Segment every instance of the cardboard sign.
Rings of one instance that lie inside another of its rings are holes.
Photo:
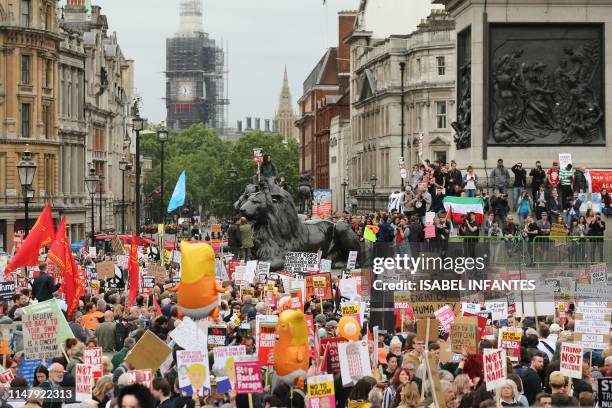
[[[561,344],[560,365],[560,372],[565,376],[580,379],[582,379],[583,359],[584,348],[580,345],[565,342]]]
[[[415,291],[410,293],[410,302],[414,316],[417,318],[435,318],[435,312],[444,306],[447,305],[458,315],[461,309],[460,299],[459,295],[452,292]]]
[[[94,381],[93,370],[92,366],[87,364],[77,364],[75,370],[75,392],[77,401],[88,401],[92,400],[92,393],[94,385]]]
[[[182,348],[189,351],[197,351],[208,352],[208,339],[207,337],[198,326],[190,317],[185,316],[179,325],[176,325],[175,329],[169,333],[170,337]],[[225,336],[223,336],[223,343],[224,345]]]
[[[110,244],[113,254],[118,255],[124,255],[125,253],[125,248],[123,243],[119,237],[115,236],[111,239],[111,240]]]
[[[308,386],[307,390],[308,392],[309,408],[323,408],[321,407],[335,408],[335,403],[334,380],[333,375],[327,374],[315,376],[308,378]]]
[[[484,372],[486,385],[486,390],[489,391],[502,387],[505,382],[507,374],[507,370],[506,349],[484,349],[483,352]]]
[[[15,282],[10,281],[8,282],[0,282],[0,301],[7,301],[12,300],[14,295],[15,295]]]
[[[235,383],[236,385],[235,390],[237,394],[244,394],[263,393],[263,385],[261,371],[261,367],[259,361],[236,361],[234,365],[235,371]]]
[[[152,384],[153,377],[153,373],[151,369],[141,369],[137,370],[131,370],[127,372],[128,376],[128,385],[137,384],[141,384],[150,389]]]
[[[417,330],[416,339],[420,341],[424,341],[426,344],[430,342],[434,342],[438,339],[440,331],[440,324],[436,319],[421,319],[417,320]]]
[[[510,357],[511,361],[519,361],[520,357],[520,353],[522,333],[518,328],[507,327],[500,329],[498,340],[498,347],[502,348],[507,350],[507,355]]]
[[[218,347],[213,350],[214,360],[214,367],[218,369],[225,369],[226,364],[230,358],[235,360],[235,357],[246,356],[246,349],[244,345],[234,346]]]
[[[317,253],[303,252],[288,252],[285,256],[285,271],[295,275],[306,275],[309,270],[318,269],[319,258]]]
[[[321,354],[323,355],[327,349],[328,366],[328,373],[333,374],[340,372],[340,360],[338,348],[338,344],[349,341],[347,339],[339,337],[334,338],[327,338],[321,339],[320,345],[321,347]]]
[[[167,276],[166,268],[164,266],[157,264],[153,263],[149,263],[148,265],[147,263],[147,275],[148,275],[155,278],[155,282],[160,283],[165,283]]]
[[[368,348],[368,342],[364,340],[360,341],[338,343],[338,348],[340,363],[340,369],[343,386],[348,386],[356,384],[357,381],[363,377],[368,376],[372,376],[372,372],[370,362]]]
[[[276,342],[276,324],[272,323],[261,323],[259,326],[259,332],[258,336],[257,345],[258,359],[261,364],[265,366],[270,366],[274,364],[274,350]]]
[[[333,296],[331,286],[331,273],[321,273],[317,274],[313,274],[305,276],[306,286],[306,298],[310,299],[315,296],[318,299],[329,300],[333,300]]]
[[[349,254],[346,267],[349,271],[353,270],[356,266],[356,262],[358,257],[358,251],[350,251]]]
[[[149,330],[148,329],[131,350],[127,354],[125,360],[136,370],[149,369],[153,371],[156,371],[172,351],[165,343]]]
[[[598,408],[612,408],[612,377],[605,378],[598,378]]]
[[[208,351],[215,349],[217,347],[221,347],[225,346],[226,337],[227,333],[227,327],[219,325],[208,326],[207,341]]]
[[[179,392],[181,396],[192,396],[196,394],[200,396],[207,396],[211,394],[210,374],[208,354],[201,351],[189,351],[184,350],[176,352],[177,365],[179,376]]]
[[[440,323],[440,324],[446,333],[450,333],[451,325],[455,320],[456,316],[453,310],[447,304],[434,313],[436,318]]]
[[[103,375],[102,357],[103,355],[101,347],[93,347],[89,348],[85,348],[83,351],[83,363],[92,367],[93,373],[94,378],[99,378]]]
[[[457,318],[451,325],[451,343],[452,351],[456,353],[461,353],[465,352],[470,353],[476,353],[478,349],[478,322],[476,317],[466,317],[462,316]]]
[[[112,278],[115,276],[115,265],[114,263],[110,261],[105,261],[107,262],[103,262],[96,264],[96,270],[98,278],[103,280],[107,279]]]

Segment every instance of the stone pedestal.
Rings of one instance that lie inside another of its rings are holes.
[[[495,167],[498,158],[503,158],[508,168],[520,160],[530,170],[538,159],[547,169],[560,153],[572,153],[574,166],[592,168],[612,168],[612,61],[612,42],[605,40],[612,37],[612,0],[560,0],[553,2],[541,0],[434,0],[443,4],[456,21],[457,39],[457,122],[454,126],[457,133],[464,138],[463,145],[454,145],[450,155],[464,168],[471,163],[481,175]]]

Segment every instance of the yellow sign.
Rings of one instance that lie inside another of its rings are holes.
[[[334,386],[333,382],[326,382],[312,383],[308,382],[308,393],[309,397],[319,397],[330,396],[334,394]]]
[[[358,304],[353,304],[349,305],[342,305],[341,310],[342,316],[359,316],[360,314],[360,308]]]

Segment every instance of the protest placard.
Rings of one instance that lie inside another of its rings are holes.
[[[427,318],[417,320],[417,329],[416,340],[423,341],[427,344],[430,342],[434,342],[439,338],[440,323],[434,319]]]
[[[435,318],[435,312],[447,304],[454,311],[456,315],[460,313],[461,307],[459,293],[451,292],[421,291],[414,291],[409,294],[410,303],[413,313],[416,318]]]
[[[256,273],[258,261],[254,260],[252,261],[247,261],[245,267],[243,277],[245,283],[250,284],[254,282],[256,275]]]
[[[77,401],[88,401],[92,400],[92,393],[94,384],[93,367],[87,364],[77,364],[75,370],[75,395]]]
[[[141,384],[150,389],[152,384],[153,377],[153,373],[151,369],[140,369],[136,370],[131,370],[127,372],[128,381],[128,385],[137,384]]]
[[[172,351],[166,344],[166,343],[150,331],[148,329],[134,346],[127,354],[125,360],[130,363],[132,368],[136,370],[149,369],[156,371]]]
[[[440,323],[440,324],[446,333],[450,333],[450,328],[451,324],[455,321],[456,317],[455,313],[448,305],[444,305],[444,306],[435,312],[434,313],[436,318]]]
[[[147,275],[148,275],[155,278],[155,282],[158,283],[165,283],[167,276],[166,268],[163,266],[159,264],[153,263],[148,263],[147,266]]]
[[[7,282],[0,282],[0,301],[7,301],[12,300],[12,299],[15,294],[15,282],[9,281]]]
[[[359,322],[360,316],[360,304],[357,302],[348,302],[341,305],[341,314],[343,317],[346,316],[350,316],[355,317]]]
[[[582,379],[583,357],[584,350],[581,345],[565,342],[561,343],[560,364],[560,372],[565,376],[580,379]]]
[[[319,271],[322,273],[331,272],[332,268],[332,261],[328,259],[322,259],[320,260]]]
[[[315,376],[308,378],[308,389],[307,387],[309,403],[309,408],[321,408],[326,407],[331,408],[335,408],[334,380],[333,375],[327,374]]]
[[[59,332],[59,320],[58,315],[50,311],[40,313],[24,314],[22,318],[24,354],[29,359],[33,359],[37,358],[44,359],[49,359],[61,355]]]
[[[14,327],[12,323],[7,324],[0,324],[0,355],[6,355],[11,354],[11,344],[13,340],[14,331]]]
[[[317,274],[312,274],[305,276],[306,288],[306,298],[310,300],[313,296],[318,299],[328,300],[332,300],[333,296],[331,286],[331,273],[319,273]]]
[[[208,352],[208,338],[193,320],[189,317],[185,316],[179,325],[175,325],[175,329],[169,333],[170,337],[182,348],[189,351],[197,351]]]
[[[321,355],[327,354],[328,363],[327,365],[328,369],[328,373],[333,374],[340,372],[340,361],[339,357],[338,344],[349,341],[347,339],[339,337],[335,337],[333,338],[327,338],[321,339],[320,345],[321,347]]]
[[[96,264],[96,272],[99,280],[100,279],[107,279],[111,278],[115,276],[115,265],[114,263],[110,261],[105,261],[107,262],[101,262]]]
[[[353,301],[358,295],[357,286],[357,282],[355,278],[349,278],[345,279],[341,279],[339,282],[340,293],[343,301]]]
[[[612,408],[612,377],[605,378],[598,378],[598,408]]]
[[[143,279],[142,284],[142,292],[144,296],[149,296],[153,291],[154,286],[155,288],[155,279],[157,279],[153,276],[143,276],[142,279]]]
[[[111,240],[110,244],[111,246],[112,253],[115,255],[124,255],[125,253],[125,249],[124,245],[122,241],[118,236],[114,236]]]
[[[274,362],[274,350],[276,342],[276,324],[272,323],[260,323],[259,328],[259,332],[257,344],[258,359],[262,365],[267,366],[271,366]]]
[[[360,379],[365,376],[372,376],[372,372],[370,362],[368,348],[368,342],[364,340],[363,341],[345,342],[338,344],[341,377],[343,386],[347,386],[354,385]]]
[[[92,347],[83,349],[83,360],[84,364],[92,366],[93,374],[94,378],[98,378],[102,376],[103,372],[102,361],[102,357],[103,355],[101,347]]]
[[[227,333],[227,327],[220,325],[213,325],[208,327],[207,338],[207,345],[209,351],[221,346],[225,346],[225,340]]]
[[[592,284],[602,284],[607,285],[607,263],[597,263],[589,266],[589,270],[590,278]]]
[[[89,247],[88,250],[88,256],[91,258],[96,258],[97,254],[97,250],[95,246],[93,247]]]
[[[259,261],[257,264],[257,268],[256,272],[258,276],[262,275],[269,276],[270,268],[271,265],[270,262],[265,262]]]
[[[502,387],[505,382],[507,374],[507,370],[506,349],[483,349],[484,376],[485,375],[486,390],[489,391]]]
[[[520,353],[522,333],[519,328],[507,327],[501,329],[498,338],[498,347],[502,348],[507,350],[507,354],[511,361],[519,361],[520,357]]]
[[[318,269],[319,258],[317,253],[303,252],[288,252],[285,256],[285,271],[295,275],[303,275],[307,274],[308,270]]]
[[[182,396],[191,396],[195,394],[202,396],[206,396],[210,395],[211,390],[208,354],[201,351],[192,351],[182,350],[176,352],[177,365],[177,369],[179,376],[179,391]]]
[[[350,271],[354,269],[355,269],[358,256],[358,251],[350,251],[349,254],[346,267],[347,270]]]
[[[238,346],[234,346],[218,347],[213,350],[214,360],[214,368],[224,370],[228,359],[246,355],[246,349],[244,345],[240,345]]]
[[[237,394],[244,394],[263,393],[263,384],[261,372],[261,367],[259,361],[236,361],[234,365],[235,371],[235,390]]]
[[[7,369],[6,369],[0,372],[0,383],[6,384],[10,386],[10,383],[14,380],[15,376],[12,371],[13,370]]]
[[[42,359],[33,359],[29,360],[25,358],[19,361],[19,366],[17,376],[25,378],[30,386],[33,385],[34,376],[36,368],[42,364]]]
[[[127,255],[118,255],[116,258],[116,265],[123,269],[127,269],[129,260],[129,256]]]
[[[454,322],[451,325],[451,343],[452,351],[456,353],[461,353],[465,352],[470,353],[476,353],[478,349],[478,322],[476,317],[467,317],[461,316],[456,318]]]
[[[497,299],[495,300],[485,301],[485,309],[491,312],[492,316],[492,320],[496,321],[508,319],[508,302],[504,299]]]

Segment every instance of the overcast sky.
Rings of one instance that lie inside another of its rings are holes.
[[[236,127],[236,120],[249,116],[263,118],[272,118],[278,105],[278,99],[282,84],[283,68],[287,66],[294,106],[301,93],[302,83],[323,53],[326,47],[337,45],[338,26],[336,13],[341,10],[354,9],[358,7],[359,0],[327,0],[327,6],[322,6],[322,0],[204,0],[204,28],[211,36],[229,46],[229,126]],[[119,43],[126,57],[135,60],[137,93],[143,98],[144,116],[151,121],[158,122],[165,119],[166,112],[163,98],[165,94],[165,39],[172,36],[178,30],[179,16],[178,7],[180,0],[91,0],[102,7],[102,13],[107,15],[110,31],[117,32]],[[423,17],[428,7],[418,6],[414,11]],[[405,0],[423,4],[429,2],[422,0]]]

